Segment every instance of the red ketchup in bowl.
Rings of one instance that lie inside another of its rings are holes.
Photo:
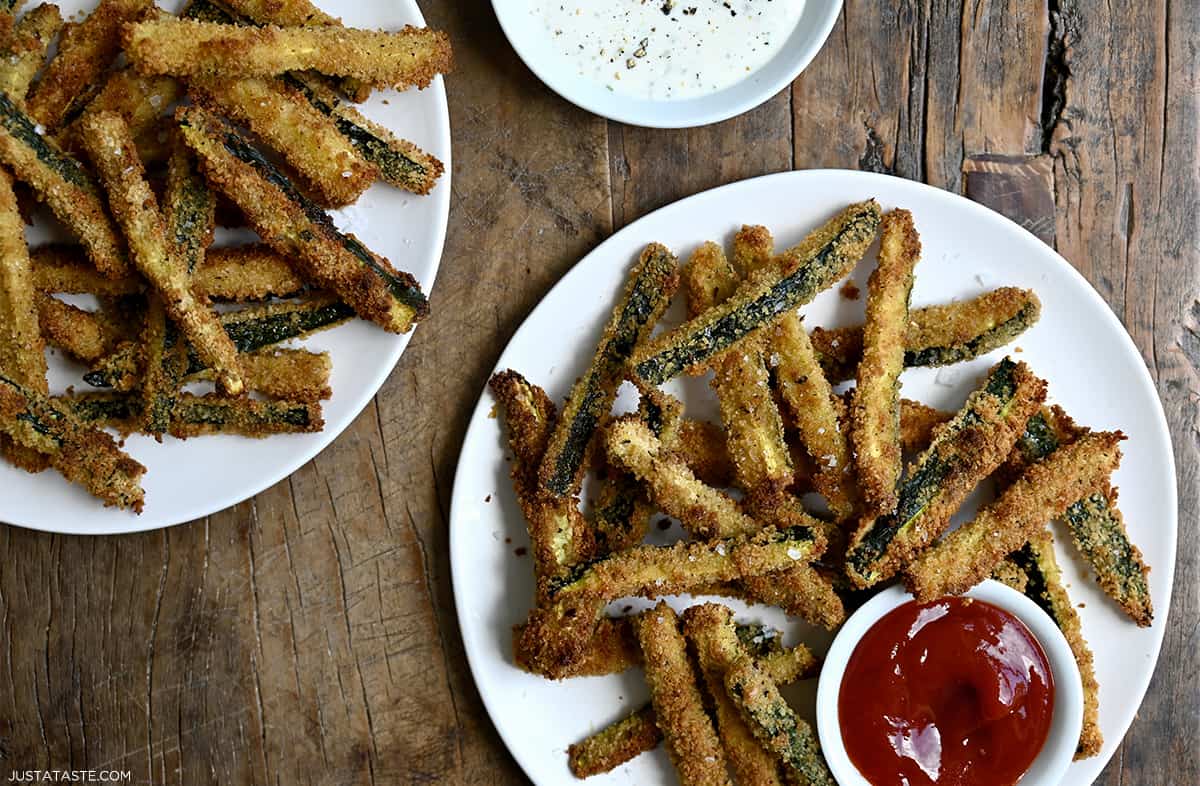
[[[840,731],[850,760],[873,786],[1007,786],[1017,783],[1037,756],[1047,738],[1054,708],[1054,686],[1050,666],[1042,647],[1021,621],[1000,607],[978,600],[954,597],[923,604],[909,602],[889,612],[869,629],[851,655],[841,682],[838,701]]]

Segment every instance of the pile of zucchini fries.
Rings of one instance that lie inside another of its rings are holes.
[[[911,309],[910,296],[922,247],[912,214],[866,201],[848,206],[794,247],[777,254],[767,228],[747,225],[734,235],[731,254],[714,242],[702,244],[682,267],[663,245],[649,244],[632,269],[591,362],[560,410],[539,387],[511,369],[495,374],[489,383],[505,417],[515,493],[527,521],[537,590],[533,610],[514,632],[514,658],[521,669],[553,679],[614,673],[641,664],[652,702],[569,748],[569,767],[579,777],[605,772],[664,742],[683,784],[833,784],[813,731],[780,697],[779,686],[817,673],[818,666],[805,646],[764,651],[739,634],[729,608],[711,603],[691,607],[680,618],[665,602],[634,616],[606,616],[611,603],[628,596],[719,595],[770,605],[833,631],[845,620],[846,610],[889,579],[900,578],[920,601],[962,592],[991,575],[1027,594],[1053,617],[1071,642],[1084,682],[1087,710],[1077,756],[1093,756],[1100,748],[1093,661],[1055,560],[1048,522],[1061,518],[1104,589],[1138,625],[1150,625],[1152,612],[1142,556],[1128,539],[1109,478],[1119,463],[1121,432],[1093,432],[1074,423],[1059,407],[1046,405],[1047,386],[1026,364],[1006,358],[995,365],[957,413],[945,413],[899,395],[904,368],[950,365],[977,358],[1010,342],[1038,320],[1041,306],[1034,292],[1006,287],[955,303]],[[805,327],[797,310],[850,273],[878,238],[877,264],[869,280],[864,325],[832,329]],[[681,374],[710,373],[722,423],[690,419],[681,402],[657,386]],[[997,496],[969,522],[950,532],[951,516],[987,477],[996,480]],[[660,513],[678,520],[689,537],[665,548],[643,544],[650,519]],[[688,321],[651,336],[678,288],[687,296]],[[628,380],[641,394],[636,413],[612,414],[618,386]],[[599,487],[584,511],[580,490],[589,471]],[[808,510],[801,499],[815,491],[828,505]]]
[[[428,302],[414,278],[336,227],[325,209],[351,205],[376,180],[416,194],[428,194],[443,172],[443,163],[353,109],[376,88],[420,88],[451,67],[450,44],[441,32],[410,27],[394,32],[347,29],[306,0],[193,0],[178,18],[164,13],[150,0],[103,0],[84,20],[64,26],[58,7],[44,2],[16,18],[21,2],[0,3],[0,272],[0,428],[0,453],[31,473],[52,466],[107,504],[142,511],[144,469],[103,428],[181,438],[220,432],[253,436],[321,430],[321,401],[331,396],[329,356],[281,345],[360,316],[389,332],[404,333],[428,314]],[[87,366],[83,381],[100,390],[52,396],[46,381],[46,344]],[[29,197],[45,204],[74,240],[30,249],[23,237]],[[211,248],[215,225],[253,228],[262,242],[233,248]],[[55,296],[92,295],[100,307],[86,311]],[[216,391],[201,395],[183,389],[194,382],[212,382]]]

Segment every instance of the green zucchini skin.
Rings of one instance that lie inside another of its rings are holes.
[[[608,416],[627,361],[635,345],[647,336],[667,306],[678,284],[677,262],[673,254],[661,245],[651,243],[642,254],[607,325],[588,371],[574,386],[539,467],[539,477],[543,488],[555,496],[568,496],[579,486],[583,473],[586,454],[600,423]]]
[[[184,394],[173,400],[169,415],[169,433],[182,439],[202,434],[231,433],[257,437],[283,433],[301,433],[320,430],[322,423],[319,406],[311,403],[230,398],[216,395],[198,396]],[[79,395],[64,396],[54,399],[84,422],[128,432],[141,416],[143,405],[137,394],[121,393],[90,393]]]
[[[0,93],[0,126],[13,137],[31,149],[42,164],[68,183],[92,194],[98,196],[99,190],[94,180],[81,162],[59,148],[45,132],[38,134],[38,124],[13,103],[7,95]]]
[[[752,333],[771,324],[781,316],[807,303],[847,273],[861,257],[861,252],[874,236],[879,226],[880,214],[878,205],[873,200],[859,205],[835,234],[803,264],[778,280],[768,289],[747,302],[741,303],[715,320],[706,322],[702,314],[663,337],[669,344],[650,356],[637,359],[633,369],[636,376],[649,386],[659,385],[693,367],[708,363],[710,359]],[[736,292],[728,303],[738,299]]]
[[[1019,400],[1018,365],[1006,357],[992,369],[983,387],[972,394],[962,410],[944,427],[934,442],[919,459],[898,488],[899,499],[896,511],[876,518],[855,534],[846,557],[846,570],[857,586],[864,588],[887,578],[895,572],[892,562],[896,551],[908,547],[899,541],[926,516],[931,505],[941,500],[950,477],[973,473],[968,465],[975,459],[978,445],[985,439],[989,442],[1001,436],[1011,418],[1010,410]],[[986,424],[980,409],[995,400],[998,405],[999,419]],[[1034,384],[1037,405],[1045,396],[1045,386]],[[981,427],[993,432],[984,437],[978,432]],[[1016,442],[1019,432],[1013,432],[1010,446]],[[989,474],[995,467],[980,467]],[[1006,454],[1009,447],[997,445]]]
[[[195,158],[185,146],[172,152],[165,209],[169,237],[176,243],[186,262],[188,273],[193,274],[204,259],[206,250],[211,243],[215,221],[216,199],[196,165]]]

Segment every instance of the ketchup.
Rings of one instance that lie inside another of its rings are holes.
[[[840,730],[849,758],[872,786],[1010,786],[1017,783],[1039,753],[1047,737],[1053,713],[1054,687],[1050,667],[1040,644],[1016,617],[992,604],[969,598],[944,598],[927,604],[907,603],[886,614],[869,629],[850,657],[839,691]]]

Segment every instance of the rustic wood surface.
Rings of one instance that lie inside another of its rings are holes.
[[[1200,659],[1197,655],[1200,566],[1200,168],[1198,134],[1200,13],[1195,2],[1104,0],[997,1],[849,0],[825,48],[792,87],[743,117],[708,128],[669,132],[624,127],[587,115],[541,86],[507,46],[487,1],[422,2],[431,24],[451,32],[459,66],[449,83],[455,158],[450,236],[432,299],[435,317],[421,329],[382,391],[349,430],[295,475],[252,500],[201,521],[159,532],[108,538],[62,537],[0,526],[0,778],[15,768],[129,768],[136,783],[465,783],[494,785],[525,782],[486,716],[465,663],[450,587],[447,513],[457,454],[469,414],[502,347],[530,309],[573,263],[615,229],[668,202],[720,183],[791,168],[844,167],[886,171],[968,194],[1016,217],[1053,245],[1095,285],[1128,327],[1159,387],[1175,441],[1180,495],[1180,545],[1173,603],[1158,671],[1136,721],[1098,783],[1106,785],[1200,784]]]

